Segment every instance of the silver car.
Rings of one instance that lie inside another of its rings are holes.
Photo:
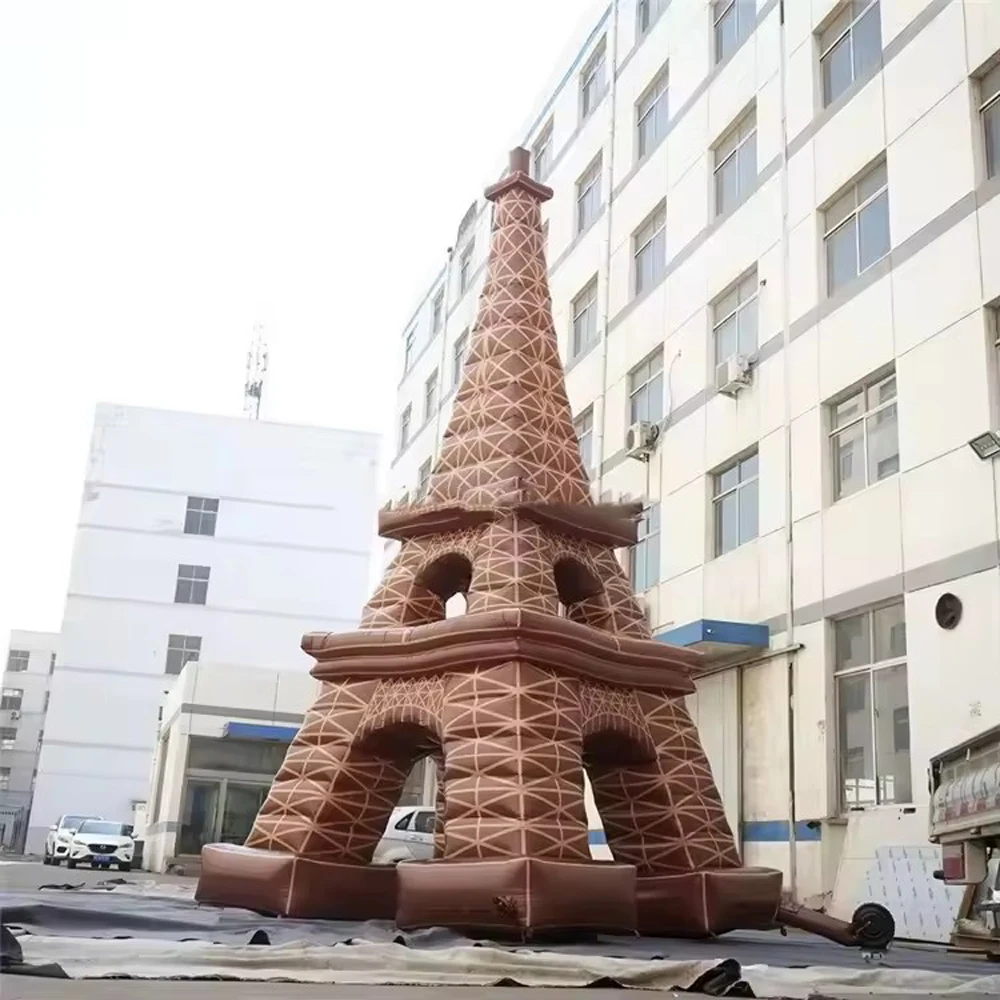
[[[427,860],[433,858],[434,846],[435,811],[431,808],[423,807],[397,807],[391,814],[383,837],[376,847],[373,858],[374,864],[391,865],[410,860]]]

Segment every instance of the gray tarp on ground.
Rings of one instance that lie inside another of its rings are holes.
[[[59,962],[71,976],[128,975],[151,977],[228,976],[257,979],[285,978],[317,982],[365,983],[484,984],[506,978],[535,985],[582,985],[606,977],[638,986],[681,987],[726,958],[738,961],[758,995],[804,996],[818,990],[898,991],[912,989],[1000,994],[1000,980],[984,962],[941,950],[896,946],[879,966],[869,966],[859,953],[807,936],[742,931],[710,942],[608,936],[584,943],[526,946],[473,940],[440,928],[404,934],[387,922],[303,921],[266,917],[247,910],[201,906],[193,901],[188,887],[138,882],[111,889],[44,890],[0,893],[4,924],[28,932],[19,936],[27,963]],[[253,936],[262,930],[271,947],[246,947]]]

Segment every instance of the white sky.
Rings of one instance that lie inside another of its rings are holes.
[[[99,401],[240,415],[246,351],[256,322],[265,324],[271,360],[262,413],[265,419],[387,431],[400,365],[400,333],[476,193],[493,179],[571,43],[596,21],[591,0],[100,0],[0,0],[0,642],[11,628],[59,630],[94,404]]]

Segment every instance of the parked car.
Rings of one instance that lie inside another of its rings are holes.
[[[67,814],[59,817],[58,821],[50,827],[46,837],[43,852],[43,863],[47,865],[58,865],[68,857],[70,843],[82,823],[88,820],[102,819],[98,816],[76,815]]]
[[[434,847],[435,810],[423,807],[396,807],[391,815],[382,838],[376,847],[373,858],[375,864],[392,865],[409,860],[427,860],[433,857]]]
[[[113,864],[121,871],[127,871],[131,869],[135,847],[130,826],[118,822],[95,819],[88,819],[82,823],[70,842],[67,868],[74,868],[79,864],[88,864],[93,868],[110,868]]]

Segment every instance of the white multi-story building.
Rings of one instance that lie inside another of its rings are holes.
[[[59,635],[32,631],[12,630],[10,637],[0,699],[0,848],[17,851],[23,846],[49,696],[50,679],[55,666],[59,642]]]
[[[553,309],[583,453],[592,472],[595,498],[643,497],[648,504],[637,547],[624,555],[658,637],[706,650],[708,668],[691,703],[746,861],[782,867],[800,897],[831,890],[852,816],[900,819],[893,843],[925,842],[926,762],[932,753],[1000,719],[1000,591],[998,501],[997,307],[1000,297],[1000,7],[996,0],[612,0],[519,140],[533,154],[533,172],[555,191],[543,209]],[[423,491],[444,430],[473,322],[489,244],[490,206],[480,197],[461,224],[455,246],[403,333],[397,445],[389,500]]]
[[[97,410],[72,561],[61,639],[36,780],[28,847],[38,851],[46,827],[61,813],[95,813],[129,823],[147,799],[159,706],[186,662],[200,658],[216,663],[307,672],[313,661],[298,648],[304,632],[355,628],[368,590],[377,501],[378,438],[371,434],[101,404]]]

